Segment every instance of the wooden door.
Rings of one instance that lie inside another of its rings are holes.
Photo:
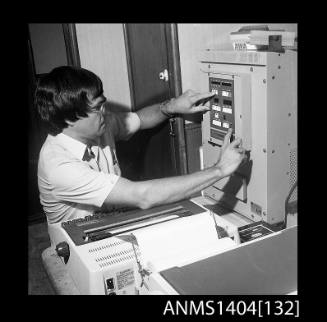
[[[28,132],[29,145],[28,152],[28,210],[29,208],[28,217],[29,223],[32,223],[45,220],[45,216],[39,201],[39,194],[37,182],[37,168],[39,152],[46,137],[46,132],[38,115],[34,105],[34,93],[36,85],[36,75],[34,65],[32,49],[28,30],[28,34],[27,38],[28,54]]]
[[[128,62],[129,66],[129,73],[132,101],[132,110],[136,111],[146,106],[161,102],[173,96],[174,92],[173,84],[171,78],[167,81],[159,79],[159,73],[167,69],[170,75],[168,58],[167,29],[165,24],[125,24],[125,32]],[[139,132],[127,142],[117,142],[118,157],[122,163],[122,169],[123,175],[131,179],[142,180],[172,176],[178,174],[175,155],[173,149],[174,137],[172,131],[172,126],[175,120],[169,121],[167,120],[156,128]]]
[[[36,110],[34,103],[34,94],[37,80],[43,75],[49,72],[52,68],[69,63],[77,55],[73,53],[67,57],[63,31],[61,24],[28,24],[27,29],[28,62],[28,110],[29,150],[28,189],[29,223],[41,221],[46,219],[39,201],[39,193],[37,181],[37,170],[39,153],[47,135],[47,131]],[[62,48],[57,52],[52,53],[52,46]],[[50,53],[53,55],[48,55]]]

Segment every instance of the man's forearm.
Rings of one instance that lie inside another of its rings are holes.
[[[212,167],[211,168],[186,175],[161,179],[156,179],[137,183],[139,184],[143,184],[143,194],[146,205],[145,208],[152,207],[156,205],[174,202],[191,197],[195,193],[200,191],[211,185],[223,177],[218,167]]]
[[[220,155],[215,166],[207,169],[190,174],[181,176],[143,181],[133,181],[120,177],[108,195],[104,203],[109,205],[113,204],[126,205],[131,205],[146,209],[157,205],[170,203],[191,197],[195,193],[200,191],[212,185],[219,180],[234,173],[244,159],[245,150],[241,145],[242,142],[240,138],[235,139],[232,143],[229,143],[232,132],[230,128],[225,136]]]
[[[141,120],[140,129],[149,129],[154,127],[158,125],[168,118],[161,110],[161,108],[166,111],[167,107],[167,105],[163,106],[161,102],[160,104],[155,104],[141,109],[136,112],[140,119]]]
[[[165,102],[146,107],[136,112],[139,117],[141,121],[140,129],[148,129],[154,127],[173,115],[176,114],[190,114],[194,113],[205,112],[211,109],[205,105],[206,100],[210,99],[214,94],[210,92],[206,93],[197,93],[191,90],[188,90],[179,96],[171,99]]]

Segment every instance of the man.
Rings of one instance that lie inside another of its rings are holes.
[[[38,182],[41,202],[49,224],[84,217],[100,210],[112,209],[113,206],[130,206],[145,209],[158,205],[170,203],[185,199],[223,178],[230,175],[238,168],[244,157],[241,139],[236,139],[229,144],[231,130],[225,137],[221,155],[217,157],[217,162],[213,167],[187,175],[138,182],[134,182],[122,177],[115,152],[115,140],[127,140],[137,131],[154,127],[176,113],[183,114],[208,111],[208,106],[195,104],[202,99],[211,98],[212,93],[196,93],[190,90],[175,99],[141,109],[135,113],[114,113],[110,111],[110,103],[105,98],[101,81],[97,75],[85,69],[65,66],[56,68],[39,81],[35,94],[35,102],[41,117],[49,126],[49,134],[40,151],[38,167]]]

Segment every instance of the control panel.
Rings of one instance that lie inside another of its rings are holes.
[[[218,145],[222,145],[224,137],[230,127],[233,129],[233,134],[231,140],[232,141],[234,137],[235,129],[234,87],[234,80],[228,79],[209,77],[209,90],[215,94],[210,104],[210,136],[209,143],[217,144]]]
[[[202,191],[203,196],[208,197],[227,208],[237,212],[256,222],[261,221],[271,224],[283,222],[285,217],[285,203],[292,187],[293,170],[297,161],[293,157],[297,152],[297,125],[296,121],[297,113],[297,51],[287,50],[283,53],[267,52],[257,52],[253,53],[218,50],[205,50],[200,53],[199,83],[198,87],[202,92],[209,91],[215,93],[210,102],[210,111],[203,114],[202,129],[202,136],[201,165],[204,170],[216,164],[226,132],[231,128],[235,137],[242,139],[242,146],[246,151],[247,158],[232,175],[221,179]]]

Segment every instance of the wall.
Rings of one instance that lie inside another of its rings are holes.
[[[35,66],[36,74],[41,74],[50,72],[53,68],[64,65],[67,65],[66,51],[63,33],[62,26],[61,24],[29,24],[29,28]]]
[[[131,102],[125,46],[123,28],[123,24],[76,24],[76,31],[80,57],[82,67],[90,70],[99,76],[103,83],[104,93],[108,100],[115,106],[127,109],[131,109]]]
[[[197,88],[198,80],[198,71],[199,67],[198,56],[199,51],[209,48],[214,49],[233,50],[232,43],[230,42],[229,35],[231,32],[236,31],[242,27],[250,24],[178,24],[178,31],[181,71],[182,88],[183,92],[189,89],[200,90]],[[185,134],[186,142],[190,142],[187,147],[187,156],[188,170],[191,172],[200,170],[200,150],[202,138],[201,137],[201,126],[200,124],[202,119],[201,115],[191,115],[183,118],[185,119]],[[293,31],[297,33],[297,24],[267,24],[270,29],[284,29],[287,31]]]
[[[243,26],[250,25],[260,25],[258,24],[249,23],[245,24],[178,24],[178,33],[181,68],[182,90],[184,91],[188,89],[196,89],[197,84],[198,62],[197,57],[199,51],[207,48],[216,49],[233,50],[229,37],[230,32],[236,31]],[[270,29],[284,29],[287,31],[292,31],[297,32],[297,24],[267,24]]]

